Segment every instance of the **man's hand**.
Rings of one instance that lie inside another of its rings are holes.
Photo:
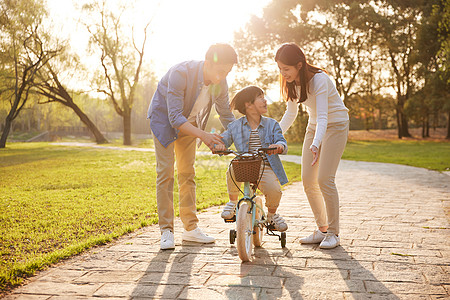
[[[311,164],[311,166],[315,166],[314,165],[317,161],[319,157],[319,150],[316,146],[312,146],[310,149],[313,154],[313,160]]]
[[[269,148],[278,148],[275,150],[270,150],[266,152],[268,155],[279,154],[283,153],[284,149],[284,146],[279,144],[273,144],[268,147]]]
[[[220,135],[216,134],[208,133],[194,126],[190,123],[186,122],[179,127],[178,128],[179,130],[186,135],[193,136],[201,139],[203,143],[204,143],[212,150],[214,146],[214,144],[220,144],[224,145],[224,144]]]
[[[224,150],[226,149],[224,144],[220,135],[213,133],[215,134],[204,132],[200,138],[205,145],[207,145],[212,151],[214,150],[214,146],[216,145],[216,150],[220,150],[217,148],[218,144],[220,146],[221,144],[224,148]]]

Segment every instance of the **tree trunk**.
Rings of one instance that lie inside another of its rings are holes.
[[[5,148],[6,146],[6,141],[9,134],[12,128],[12,123],[14,119],[17,115],[17,111],[21,109],[19,108],[18,110],[21,94],[22,96],[22,92],[21,90],[19,96],[16,96],[13,104],[10,111],[7,116],[5,122],[5,126],[4,130],[0,139],[0,148]]]
[[[447,134],[446,139],[450,139],[450,110],[448,113],[447,128]]]
[[[129,109],[124,109],[123,120],[123,144],[126,145],[131,145],[131,110]]]
[[[411,137],[411,133],[410,135],[408,127],[408,122],[405,114],[402,111],[401,116],[402,128],[402,136],[405,137]]]
[[[97,144],[103,144],[108,143],[107,139],[106,139],[96,126],[89,118],[76,104],[72,102],[72,103],[66,105],[70,107],[77,115],[80,119],[87,127],[92,133],[94,136]]]
[[[402,139],[403,135],[402,137],[402,129],[401,114],[398,106],[397,104],[396,111],[396,115],[398,131],[398,138],[401,139]]]
[[[12,118],[10,117],[11,113],[11,111],[7,117],[6,117],[4,129],[0,138],[0,149],[6,147],[6,142],[8,135],[9,135],[12,123]]]
[[[397,101],[396,110],[397,118],[398,132],[398,136],[401,140],[402,137],[411,137],[411,136],[408,129],[408,121],[406,116],[403,111],[404,108],[405,96],[401,95],[402,94],[397,94]]]
[[[422,122],[422,138],[425,138],[425,130],[426,124],[424,119]]]

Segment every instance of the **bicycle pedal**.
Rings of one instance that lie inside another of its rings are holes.
[[[272,231],[276,231],[275,226],[273,224],[269,224],[267,225],[266,225],[269,230]]]
[[[224,219],[224,222],[227,223],[232,223],[236,222],[236,215],[234,215],[233,218],[229,219]]]

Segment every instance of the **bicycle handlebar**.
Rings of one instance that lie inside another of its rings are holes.
[[[216,150],[212,152],[215,154],[228,154],[235,153],[234,151],[230,150],[223,150],[225,151],[221,150]]]
[[[231,154],[240,155],[244,153],[239,153],[232,150],[228,150],[228,149],[226,150],[217,150],[212,152],[215,154],[225,154],[223,155]],[[257,149],[258,154],[259,152],[263,152],[265,153],[272,150],[277,150],[277,148],[273,147],[266,148],[262,147]]]
[[[277,150],[278,149],[274,147],[270,147],[268,148],[259,148],[258,151],[260,151],[265,152],[273,150]]]

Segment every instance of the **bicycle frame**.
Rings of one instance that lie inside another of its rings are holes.
[[[244,197],[239,200],[237,205],[236,206],[236,215],[238,214],[240,205],[242,201],[245,201],[249,203],[250,208],[252,215],[252,223],[253,229],[257,224],[259,227],[259,224],[264,223],[259,220],[256,220],[255,214],[256,212],[255,206],[260,209],[264,219],[267,218],[265,214],[264,209],[254,202],[253,200],[255,197],[253,189],[251,187],[249,182],[244,182]]]

